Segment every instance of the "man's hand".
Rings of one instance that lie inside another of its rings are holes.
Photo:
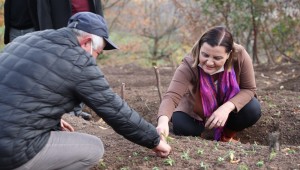
[[[158,156],[162,157],[166,157],[170,154],[171,148],[171,146],[164,141],[162,140],[161,139],[159,145],[154,148],[153,150],[157,155]]]
[[[61,120],[61,127],[63,131],[68,131],[73,132],[74,130],[74,128],[68,123],[62,119]]]
[[[225,124],[231,111],[233,111],[235,109],[235,105],[231,102],[227,102],[222,105],[216,110],[213,113],[206,122],[205,125],[205,127],[208,127],[210,129],[220,127],[224,127]]]

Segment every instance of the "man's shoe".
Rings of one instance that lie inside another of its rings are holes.
[[[80,116],[84,119],[89,121],[90,120],[92,119],[92,115],[86,112],[82,112],[78,115]]]

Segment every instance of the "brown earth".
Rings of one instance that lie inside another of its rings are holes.
[[[102,161],[96,166],[92,168],[93,170],[104,169],[118,169],[123,170],[146,169],[152,170],[173,169],[236,169],[240,170],[253,169],[300,169],[300,74],[300,64],[284,64],[279,66],[261,66],[255,67],[258,92],[258,98],[261,103],[263,114],[261,118],[254,126],[239,133],[240,143],[236,144],[219,142],[209,140],[209,132],[206,139],[198,137],[184,137],[169,135],[174,138],[170,143],[172,151],[168,158],[160,158],[155,156],[154,152],[146,148],[139,146],[128,141],[116,133],[93,113],[94,120],[90,121],[86,121],[80,118],[68,115],[63,117],[72,124],[77,131],[95,135],[102,139],[105,146],[106,151]],[[159,105],[159,101],[154,70],[141,68],[133,64],[110,67],[106,66],[101,68],[114,91],[119,94],[121,90],[121,84],[125,82],[125,101],[133,108],[137,111],[147,120],[156,126],[156,115]],[[160,73],[162,92],[165,92],[173,75],[173,70],[169,68],[160,68]],[[280,150],[276,152],[270,152],[269,134],[276,132],[280,132],[279,144],[280,142]],[[91,112],[87,107],[85,110]]]

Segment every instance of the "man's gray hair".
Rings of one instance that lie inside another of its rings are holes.
[[[79,37],[92,36],[93,48],[95,50],[100,46],[102,41],[104,40],[103,38],[93,34],[91,34],[81,30],[73,28],[72,30],[78,38]],[[105,47],[101,47],[102,50]]]

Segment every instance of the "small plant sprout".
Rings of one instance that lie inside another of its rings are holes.
[[[159,170],[159,168],[157,167],[153,167],[152,170]]]
[[[285,148],[281,150],[283,151],[281,152],[285,152],[287,154],[294,154],[297,152],[293,149],[287,148]],[[300,145],[299,148],[300,150]]]
[[[138,152],[133,152],[133,156],[138,156],[139,155]]]
[[[237,170],[249,170],[248,166],[244,164],[242,164],[238,166]]]
[[[197,152],[198,155],[202,155],[204,152],[204,150],[202,149],[198,149]]]
[[[255,164],[259,167],[262,167],[264,165],[264,161],[259,161]]]
[[[218,150],[219,143],[217,142],[216,141],[214,148],[216,150]]]
[[[237,163],[241,160],[240,159],[236,159],[234,155],[235,152],[231,150],[230,150],[228,154],[230,163]]]
[[[276,154],[276,150],[275,152],[273,148],[269,156],[269,160],[273,160],[276,156],[277,152]]]
[[[123,167],[119,170],[130,170],[129,167]]]
[[[145,156],[143,159],[146,161],[149,161],[149,157]]]
[[[183,152],[181,156],[181,159],[188,160],[190,159],[189,155],[189,151],[185,151],[187,152]]]
[[[241,160],[235,158],[234,154],[235,152],[231,150],[226,154],[226,155],[222,157],[218,157],[218,162],[222,162],[227,158],[228,158],[230,163],[237,163]]]
[[[291,149],[287,152],[290,154],[295,154],[297,152],[295,150]]]
[[[234,151],[229,151],[229,158],[231,162],[234,158]]]
[[[167,143],[169,144],[174,138],[171,137],[166,135],[165,133],[161,133],[161,135],[165,138]]]
[[[99,169],[106,169],[106,165],[103,159],[101,159],[98,164]]]
[[[176,163],[175,162],[169,155],[168,158],[163,161],[165,165],[172,166]]]
[[[201,162],[200,165],[200,169],[202,170],[206,170],[208,167],[209,166],[203,163],[205,162]]]
[[[219,163],[223,162],[224,160],[224,158],[222,157],[218,157],[218,159],[217,159]]]
[[[252,146],[252,152],[255,153],[256,153],[256,150],[258,145],[256,141],[254,141],[254,144]]]

